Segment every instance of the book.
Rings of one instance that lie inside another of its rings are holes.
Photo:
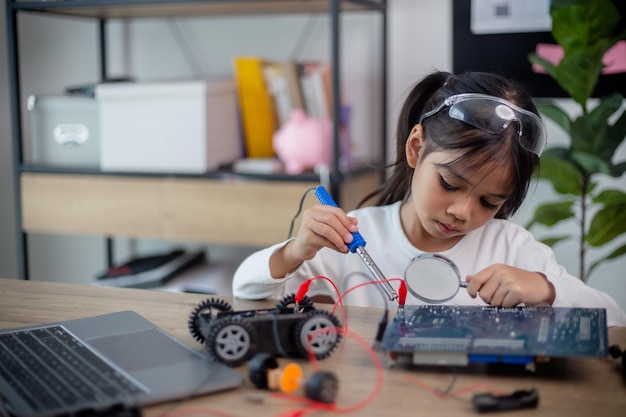
[[[333,104],[333,84],[332,69],[331,65],[327,63],[320,64],[319,70],[321,78],[323,93],[320,93],[323,95],[328,113],[328,117],[331,119],[334,113]]]
[[[299,63],[295,61],[279,62],[282,67],[287,81],[289,94],[291,98],[292,109],[298,109],[305,110],[304,98],[300,83],[300,72]]]
[[[300,73],[300,83],[303,94],[305,110],[308,116],[316,118],[321,116],[314,84],[313,75],[317,64],[310,62],[304,62],[299,65]]]
[[[268,63],[260,57],[251,57],[239,56],[234,58],[233,66],[238,96],[240,116],[245,146],[246,156],[250,158],[266,158],[275,156],[272,145],[272,140],[276,127],[276,117],[273,100],[267,86],[264,73],[264,66]]]
[[[289,121],[293,107],[292,99],[289,90],[288,81],[284,69],[280,63],[267,62],[263,67],[264,74],[266,85],[274,106],[277,127],[282,126]]]
[[[332,98],[330,88],[329,76],[330,72],[328,64],[318,64],[313,67],[310,75],[312,87],[312,93],[314,96],[314,101],[316,108],[316,114],[321,118],[332,118]]]
[[[310,62],[302,62],[299,67],[300,79],[300,83],[304,99],[304,106],[308,115],[315,118],[333,118],[332,88],[332,70],[330,65],[326,63]]]

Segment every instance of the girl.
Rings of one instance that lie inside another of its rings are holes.
[[[436,71],[418,83],[409,94],[400,113],[397,129],[396,160],[386,183],[369,197],[379,196],[375,206],[361,208],[347,214],[339,208],[319,204],[304,212],[301,226],[294,238],[254,253],[240,265],[234,276],[233,295],[245,299],[278,298],[297,291],[300,285],[308,279],[320,275],[330,278],[342,293],[360,282],[372,282],[371,274],[358,256],[349,253],[348,245],[357,229],[367,242],[366,250],[387,278],[403,277],[405,269],[417,255],[426,252],[441,254],[453,261],[467,282],[467,290],[461,289],[447,304],[504,306],[548,304],[554,306],[607,308],[608,325],[626,326],[626,315],[610,296],[587,286],[557,263],[551,249],[536,240],[521,226],[506,220],[515,213],[522,203],[546,142],[545,128],[531,97],[520,85],[495,74],[473,72],[456,75]],[[361,286],[347,293],[343,301],[348,305],[383,306],[387,299],[378,284]],[[337,298],[337,291],[324,279],[314,279],[307,294],[321,294]],[[409,294],[407,304],[424,303]]]

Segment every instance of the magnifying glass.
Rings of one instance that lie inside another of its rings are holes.
[[[458,293],[459,289],[467,287],[467,283],[461,280],[460,272],[452,260],[440,254],[424,253],[415,257],[405,269],[404,278],[407,289],[412,295],[425,302],[437,304],[442,303],[451,299]]]

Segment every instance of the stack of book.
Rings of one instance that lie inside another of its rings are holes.
[[[332,73],[330,64],[315,62],[297,62],[293,61],[279,62],[267,60],[260,57],[247,57],[239,56],[234,59],[234,76],[237,87],[241,120],[246,156],[250,158],[271,158],[275,156],[272,145],[272,139],[275,131],[289,121],[292,111],[296,109],[304,110],[310,118],[333,118],[332,99]]]

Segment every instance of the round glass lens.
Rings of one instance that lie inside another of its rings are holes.
[[[460,273],[457,267],[450,259],[438,254],[425,253],[419,255],[412,260],[405,270],[404,278],[407,289],[412,295],[425,302],[432,303],[441,303],[451,299],[455,296],[461,286],[460,277]]]

